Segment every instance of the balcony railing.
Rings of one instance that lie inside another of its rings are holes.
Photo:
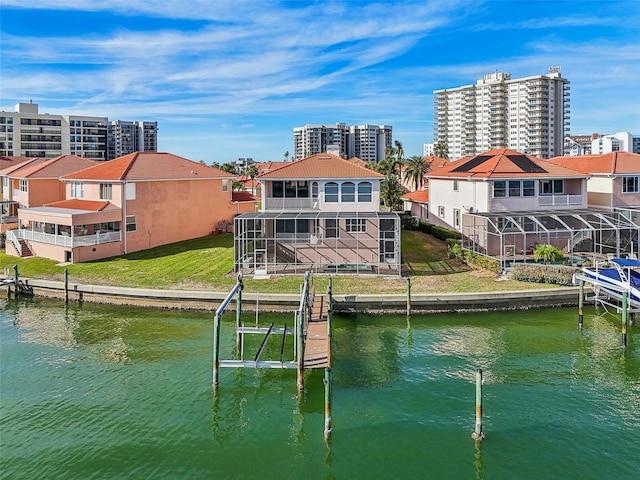
[[[59,235],[22,229],[12,231],[16,238],[35,242],[61,246],[71,248],[117,242],[121,241],[121,231],[114,231],[97,233],[92,235],[81,235],[72,237],[65,235]]]
[[[578,205],[582,205],[583,201],[583,195],[542,195],[538,197],[538,202],[539,206],[563,206]]]
[[[267,198],[266,201],[265,210],[293,210],[308,209],[319,210],[319,198]]]

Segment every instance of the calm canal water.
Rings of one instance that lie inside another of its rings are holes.
[[[577,308],[496,313],[413,316],[409,325],[405,316],[361,316],[336,318],[334,333],[334,434],[328,446],[323,439],[323,388],[321,371],[308,373],[303,398],[298,397],[294,371],[221,369],[219,394],[214,396],[211,385],[212,314],[93,305],[65,305],[52,300],[0,302],[0,477],[8,479],[256,479],[355,479],[479,479],[640,479],[640,327],[633,326],[626,352],[620,346],[620,319],[586,310],[584,332],[577,331]],[[484,368],[485,439],[479,450],[470,436],[474,427],[475,369]],[[230,358],[233,348],[232,313],[223,326],[223,358]],[[279,355],[279,339],[268,343],[263,359]],[[262,315],[260,323],[291,321],[291,316]],[[258,349],[261,338],[247,339],[247,357]]]

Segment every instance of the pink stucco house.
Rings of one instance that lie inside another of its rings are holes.
[[[93,166],[97,162],[73,155],[61,155],[51,159],[17,157],[17,161],[11,162],[3,162],[4,167],[0,172],[2,187],[3,213],[2,222],[2,231],[18,227],[17,214],[18,208],[38,207],[48,203],[63,200],[65,196],[64,185],[60,182],[59,178],[64,175]]]
[[[234,201],[232,186],[233,175],[211,167],[168,153],[148,153],[138,152],[63,176],[59,180],[65,194],[63,200],[51,202],[38,207],[22,208],[17,211],[22,228],[7,232],[7,253],[17,255],[33,254],[63,262],[83,262],[142,250],[166,244],[203,236],[228,228],[236,214],[255,210],[256,201],[244,195]]]

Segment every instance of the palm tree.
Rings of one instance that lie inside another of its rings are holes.
[[[219,168],[224,171],[228,173],[235,174],[236,172],[236,168],[234,164],[235,163],[230,162],[228,163],[222,164]]]
[[[399,140],[395,140],[394,142],[395,146],[395,152],[396,162],[401,165],[403,163],[404,157],[404,152],[402,144]]]
[[[546,265],[550,262],[556,261],[560,261],[564,256],[563,252],[558,248],[554,246],[547,244],[540,244],[535,247],[533,254],[534,260],[538,261],[542,260]]]
[[[259,173],[257,168],[253,163],[246,168],[245,173],[246,177],[250,179],[251,183],[251,191],[253,195],[254,193],[254,184],[253,180],[258,174]]]
[[[405,165],[404,176],[405,180],[409,180],[413,184],[414,190],[422,189],[424,182],[424,176],[427,172],[429,168],[429,162],[426,161],[425,157],[414,155],[405,160]]]
[[[288,161],[289,153],[290,152],[286,151],[284,153],[284,157],[285,161]]]
[[[442,158],[447,160],[449,159],[449,155],[448,146],[444,143],[439,142],[441,143],[437,143],[434,147],[434,155],[437,157]]]
[[[401,197],[404,192],[401,186],[397,175],[392,172],[388,172],[385,176],[384,180],[382,180],[381,185],[380,197],[384,205],[389,211],[400,210],[402,209],[402,202]]]

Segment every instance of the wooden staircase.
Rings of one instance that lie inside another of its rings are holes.
[[[25,240],[21,239],[19,239],[20,250],[19,248],[20,257],[33,257],[34,255],[28,244]]]

